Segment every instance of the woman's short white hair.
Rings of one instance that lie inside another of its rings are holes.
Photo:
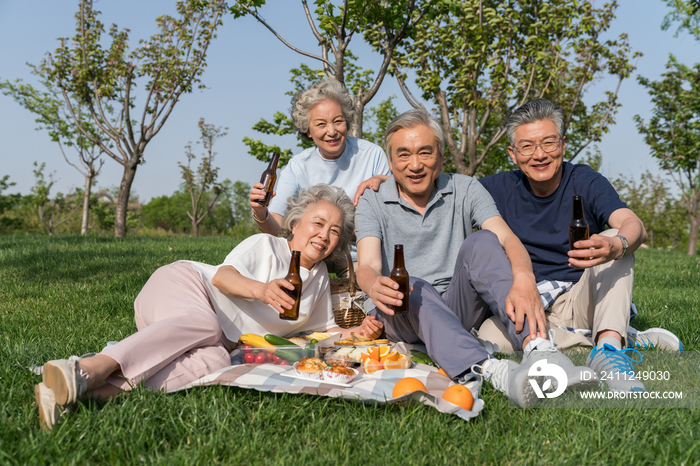
[[[343,84],[333,78],[329,78],[314,83],[305,90],[297,93],[292,99],[290,113],[294,127],[299,133],[303,140],[312,141],[308,136],[309,128],[309,113],[312,108],[318,104],[326,100],[331,100],[337,102],[341,107],[349,130],[353,122],[355,113],[353,96],[348,91]]]
[[[328,184],[318,184],[311,187],[300,189],[296,197],[289,197],[287,201],[287,208],[282,223],[281,236],[289,240],[293,239],[292,229],[304,216],[310,207],[321,201],[326,201],[338,207],[342,213],[343,219],[343,226],[338,244],[335,251],[329,256],[333,258],[344,257],[343,254],[350,242],[354,231],[354,217],[355,209],[351,200],[342,188],[326,185]]]

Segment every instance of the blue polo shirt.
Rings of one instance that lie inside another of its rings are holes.
[[[465,175],[440,174],[436,181],[436,186],[423,215],[400,196],[393,176],[381,185],[378,191],[366,190],[360,200],[356,211],[355,222],[357,242],[366,237],[378,237],[382,242],[382,275],[388,276],[393,266],[394,244],[403,244],[406,269],[410,275],[424,279],[442,293],[447,289],[454,272],[454,264],[462,243],[471,232],[489,218],[500,215],[492,198],[476,179]]]
[[[572,218],[573,195],[582,195],[585,221],[589,224],[589,231],[591,235],[604,231],[611,215],[615,210],[627,207],[608,180],[587,165],[564,162],[562,166],[562,179],[554,193],[544,197],[537,196],[532,191],[525,175],[519,170],[501,173],[481,179],[481,183],[493,197],[499,211],[510,228],[521,241],[529,253],[537,282],[548,280],[578,282],[584,270],[568,266],[568,226]]]

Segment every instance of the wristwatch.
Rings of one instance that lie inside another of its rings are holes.
[[[625,256],[629,247],[629,244],[627,240],[624,236],[620,235],[615,235],[615,237],[617,237],[621,239],[623,246],[623,252],[621,256],[614,260],[617,260]]]

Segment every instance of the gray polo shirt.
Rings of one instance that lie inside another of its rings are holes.
[[[464,175],[440,174],[423,216],[400,196],[393,176],[383,183],[378,191],[366,190],[360,199],[355,216],[356,237],[358,242],[365,237],[379,237],[382,244],[382,275],[388,276],[393,266],[394,244],[403,244],[405,261],[409,275],[421,278],[430,283],[441,293],[445,291],[453,275],[455,261],[462,243],[474,228],[480,228],[483,222],[499,213],[491,196],[476,179]]]

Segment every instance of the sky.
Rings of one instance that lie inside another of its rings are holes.
[[[227,15],[208,54],[208,67],[202,78],[207,89],[184,95],[160,133],[147,146],[144,165],[139,166],[132,189],[143,203],[160,195],[170,195],[180,186],[181,178],[178,162],[185,162],[185,144],[199,139],[198,120],[202,117],[210,124],[228,128],[228,135],[215,144],[215,165],[220,167],[219,178],[255,183],[266,166],[248,154],[242,137],[262,138],[250,128],[262,118],[271,119],[275,111],[286,111],[289,107],[290,69],[305,63],[315,69],[321,65],[288,49],[254,18],[234,19]],[[657,80],[664,71],[670,52],[686,65],[697,62],[698,45],[687,33],[675,38],[673,31],[661,31],[660,24],[667,11],[666,4],[660,0],[619,0],[619,7],[609,33],[611,37],[627,32],[632,49],[644,53],[635,62],[637,69],[632,77],[623,82],[619,96],[622,107],[616,115],[617,122],[598,145],[603,156],[602,174],[612,179],[621,175],[637,178],[647,170],[659,173],[656,163],[632,119],[637,114],[648,120],[652,109],[648,93],[635,81],[638,75]],[[0,80],[20,79],[31,84],[37,84],[26,63],[38,64],[47,52],[56,50],[59,38],[74,35],[77,0],[0,0]],[[6,192],[28,194],[34,183],[33,162],[46,163],[45,174],[55,172],[55,192],[66,192],[84,185],[84,177],[65,162],[56,143],[52,142],[45,131],[36,131],[34,116],[9,97],[0,94],[0,178],[6,175],[17,184]],[[101,21],[106,25],[113,23],[130,30],[131,44],[156,32],[155,18],[162,14],[175,14],[174,0],[95,0],[95,9],[102,12]],[[304,16],[301,2],[289,0],[268,0],[261,14],[284,38],[301,49],[318,55],[319,49]],[[356,36],[350,46],[363,68],[378,69],[382,58]],[[117,187],[121,179],[122,166],[105,156],[105,163],[96,183],[98,188]],[[375,105],[393,94],[399,112],[410,109],[394,80],[388,77],[369,106]],[[584,101],[591,102],[616,85],[611,78],[592,83]],[[290,148],[295,146],[294,138],[269,136],[262,141]],[[421,94],[413,83],[413,94]]]

